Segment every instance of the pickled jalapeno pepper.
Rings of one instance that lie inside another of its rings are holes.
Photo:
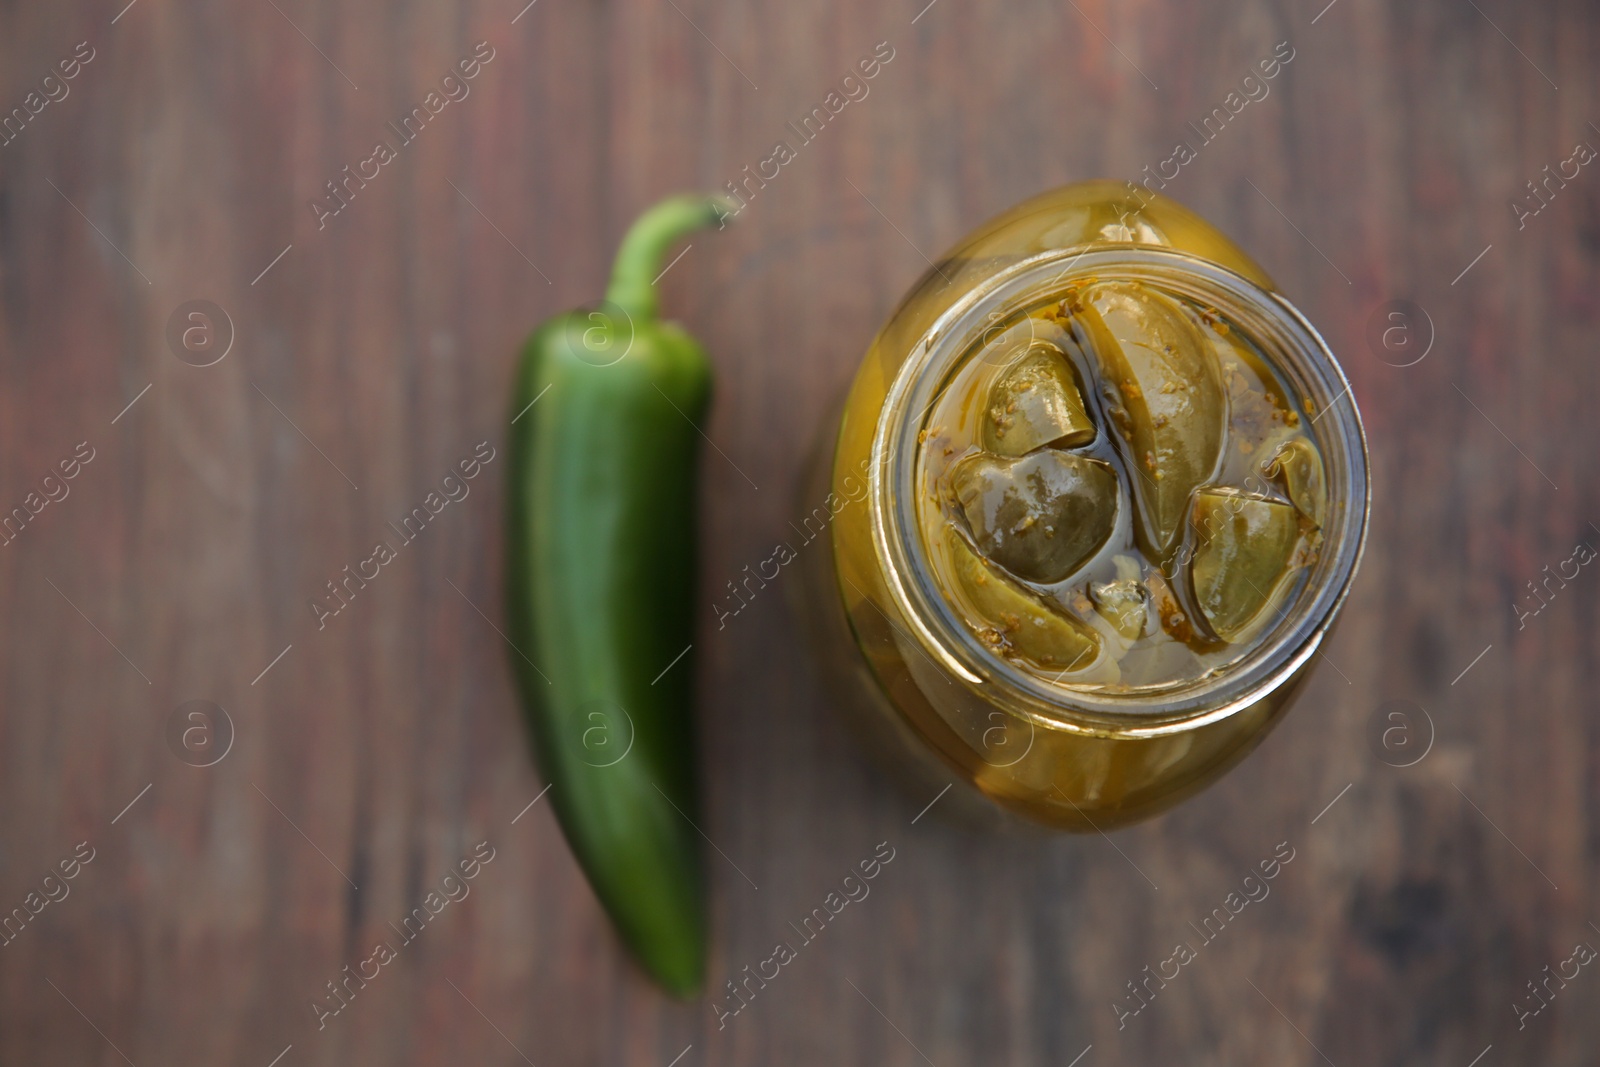
[[[1229,667],[1263,640],[1315,562],[1329,505],[1322,457],[1299,400],[1263,348],[1215,310],[1145,281],[1085,279],[1048,294],[1014,322],[1003,323],[952,378],[928,412],[918,465],[926,490],[918,510],[925,543],[964,624],[991,652],[1051,681],[1105,690],[1179,683]]]

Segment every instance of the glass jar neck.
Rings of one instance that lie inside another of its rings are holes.
[[[1219,719],[1243,709],[1301,669],[1318,648],[1347,592],[1362,551],[1370,503],[1365,435],[1348,382],[1324,340],[1293,306],[1280,296],[1215,263],[1178,251],[1128,246],[1053,250],[1006,266],[959,298],[917,339],[891,385],[873,439],[870,496],[873,543],[889,590],[922,653],[986,700],[1056,727],[1131,735],[1168,733]],[[1217,311],[1261,349],[1311,414],[1303,429],[1315,438],[1324,460],[1330,504],[1320,553],[1302,590],[1250,652],[1216,674],[1169,685],[1116,692],[1053,683],[999,658],[970,632],[936,582],[917,518],[917,465],[919,433],[955,370],[981,350],[987,333],[1074,285],[1091,280],[1144,282]]]

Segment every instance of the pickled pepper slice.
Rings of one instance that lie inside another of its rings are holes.
[[[1100,636],[1086,624],[1051,607],[1018,586],[978,556],[954,528],[946,528],[946,540],[960,587],[981,619],[968,622],[981,640],[1001,656],[1023,658],[1042,669],[1059,672],[1087,667],[1097,660],[1101,644]]]
[[[1297,437],[1283,445],[1275,455],[1272,466],[1276,477],[1282,482],[1290,499],[1300,511],[1319,528],[1324,524],[1327,494],[1323,464],[1319,452],[1303,437]]]
[[[988,558],[1024,580],[1050,584],[1068,577],[1105,543],[1115,526],[1119,497],[1118,479],[1112,467],[1104,461],[1047,449],[1018,459],[999,459],[983,454],[961,462],[952,475],[952,485],[978,549]]]
[[[1002,374],[991,389],[983,432],[983,448],[1003,456],[1021,456],[1045,446],[1074,447],[1088,443],[1096,436],[1096,427],[1087,414],[1084,403],[1064,351],[1052,341],[1036,339],[1026,343],[1024,354]]]
[[[1191,569],[1195,598],[1211,630],[1224,641],[1234,642],[1249,630],[1290,572],[1290,562],[1299,541],[1300,527],[1296,509],[1288,504],[1247,495],[1233,490],[1212,488],[1195,493],[1194,518],[1198,543]]]
[[[1101,283],[1085,291],[1073,319],[1082,326],[1101,365],[1105,385],[1113,404],[1111,413],[1121,431],[1117,439],[1135,472],[1131,480],[1137,508],[1136,532],[1143,550],[1155,560],[1167,560],[1179,540],[1191,492],[1211,476],[1217,465],[1227,420],[1227,403],[1215,359],[1198,326],[1172,298],[1137,283]]]

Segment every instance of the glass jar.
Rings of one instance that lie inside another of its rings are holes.
[[[1060,188],[1015,207],[963,240],[918,282],[874,340],[850,389],[836,435],[826,437],[800,524],[822,549],[808,554],[807,617],[854,723],[920,795],[973,816],[1009,814],[1068,830],[1106,829],[1152,815],[1197,792],[1245,757],[1286,710],[1326,641],[1361,557],[1369,504],[1368,465],[1363,429],[1346,378],[1322,338],[1255,263],[1212,226],[1172,201],[1131,183],[1091,182]],[[983,354],[986,336],[1072,286],[1105,282],[1150,285],[1212,311],[1263,354],[1309,417],[1295,423],[1314,440],[1325,468],[1326,514],[1304,579],[1246,652],[1220,668],[1157,685],[1073,686],[1022,669],[965,627],[931,559],[917,517],[918,452],[932,408],[959,368]]]

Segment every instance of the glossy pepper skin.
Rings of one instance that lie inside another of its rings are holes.
[[[695,541],[699,425],[710,399],[712,373],[703,350],[681,327],[657,321],[654,281],[669,249],[686,233],[726,217],[720,201],[681,196],[663,202],[641,216],[622,243],[604,304],[597,310],[566,312],[540,326],[525,344],[511,408],[507,562],[510,656],[521,690],[537,758],[565,837],[624,941],[647,971],[675,995],[692,996],[703,984],[706,936],[691,694]]]

